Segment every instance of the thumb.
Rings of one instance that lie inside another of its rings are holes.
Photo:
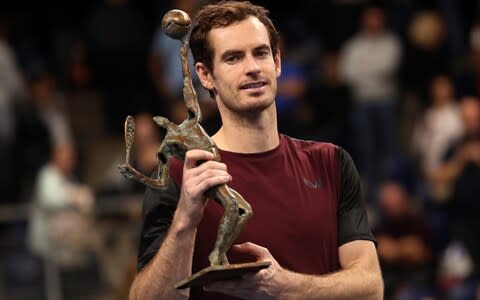
[[[232,246],[236,252],[247,254],[248,254],[255,257],[260,260],[266,259],[270,259],[271,257],[270,253],[267,248],[260,246],[250,242],[249,242],[241,244],[235,245]]]

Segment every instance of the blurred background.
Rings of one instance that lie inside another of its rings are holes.
[[[132,160],[137,169],[148,174],[156,164],[155,153],[163,134],[152,121],[152,116],[161,115],[180,123],[185,117],[179,56],[180,43],[165,36],[159,26],[163,14],[171,8],[181,8],[192,15],[205,0],[124,0],[45,2],[19,0],[2,3],[0,11],[0,234],[0,299],[19,300],[100,299],[104,300],[125,299],[136,268],[136,254],[140,227],[143,187],[123,178],[115,167],[124,160],[123,122],[126,115],[135,115],[137,127]],[[350,152],[361,174],[371,223],[378,241],[378,250],[386,286],[386,299],[480,299],[480,219],[477,215],[480,207],[480,1],[431,0],[427,1],[399,0],[381,1],[351,0],[297,1],[293,3],[263,0],[254,2],[267,6],[282,36],[282,75],[279,80],[277,102],[280,132],[296,137],[336,143]],[[206,128],[211,135],[219,128],[219,118],[215,104],[202,89],[197,88]]]

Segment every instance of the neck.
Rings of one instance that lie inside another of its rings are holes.
[[[239,153],[256,153],[268,151],[279,145],[279,136],[277,128],[276,112],[274,105],[257,114],[251,114],[233,117],[222,114],[222,126],[218,132],[212,137],[217,146],[223,150]]]

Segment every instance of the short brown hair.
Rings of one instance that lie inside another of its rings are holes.
[[[227,27],[233,23],[245,20],[251,16],[255,17],[266,26],[269,36],[270,45],[274,54],[278,52],[279,48],[279,34],[272,21],[268,16],[269,11],[263,7],[255,5],[248,1],[221,1],[221,2],[204,6],[197,14],[195,18],[190,37],[190,46],[195,62],[203,62],[208,69],[212,70],[213,66],[213,50],[207,39],[208,32],[215,28]]]

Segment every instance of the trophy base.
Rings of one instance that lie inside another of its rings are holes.
[[[182,289],[201,286],[212,282],[232,279],[237,278],[241,276],[246,273],[255,273],[262,269],[269,267],[271,264],[271,262],[255,262],[251,263],[232,264],[208,267],[177,283],[175,286],[176,289]]]

